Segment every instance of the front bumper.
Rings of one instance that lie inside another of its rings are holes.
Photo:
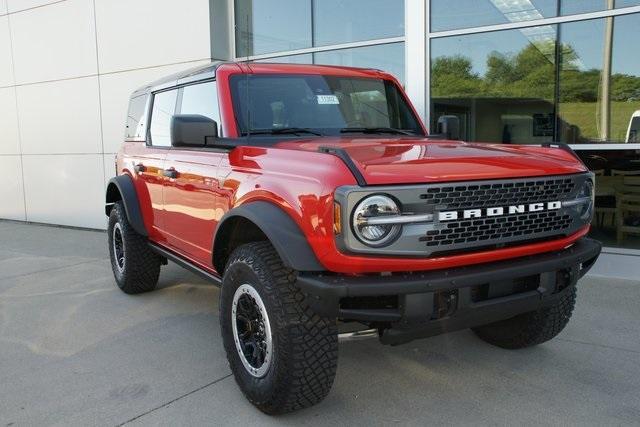
[[[392,326],[381,338],[384,343],[396,344],[413,339],[490,323],[544,307],[563,295],[590,269],[601,251],[601,243],[588,238],[583,238],[564,250],[507,260],[442,270],[401,274],[349,276],[344,275],[306,274],[298,276],[297,282],[312,309],[322,316]]]

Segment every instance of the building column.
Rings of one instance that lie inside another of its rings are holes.
[[[614,17],[607,17],[605,20],[605,27],[603,53],[603,58],[602,81],[600,89],[600,112],[599,135],[599,139],[603,141],[610,141],[611,119],[611,87],[612,65],[613,36],[614,22]],[[607,8],[611,11],[614,7],[615,0],[607,0]]]
[[[225,0],[209,0],[210,23],[211,57],[212,60],[235,60],[235,29],[234,2]]]
[[[424,0],[405,0],[405,88],[418,113],[429,129],[429,81],[428,77],[429,67],[429,44],[427,38],[429,27],[429,2]]]

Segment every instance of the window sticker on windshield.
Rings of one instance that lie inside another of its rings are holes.
[[[316,95],[317,97],[317,103],[320,104],[339,104],[338,96],[334,95]]]

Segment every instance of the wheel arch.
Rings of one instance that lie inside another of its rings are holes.
[[[284,265],[298,271],[322,271],[326,270],[318,260],[301,229],[285,211],[271,203],[263,201],[255,201],[237,207],[227,212],[222,218],[218,226],[213,240],[212,255],[214,267],[219,274],[223,273],[228,258],[233,250],[240,245],[254,241],[269,240],[282,260]]]
[[[149,236],[145,226],[140,208],[139,202],[133,181],[130,175],[120,175],[111,179],[108,184],[105,196],[105,214],[109,216],[113,206],[117,201],[122,201],[129,223],[137,233],[144,236]]]

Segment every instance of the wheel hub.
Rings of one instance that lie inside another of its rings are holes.
[[[242,284],[234,294],[232,308],[232,323],[234,340],[236,349],[245,368],[252,376],[259,378],[265,376],[270,366],[273,354],[271,330],[266,308],[260,296],[254,287],[248,284]]]
[[[119,222],[114,225],[112,238],[113,246],[113,252],[116,266],[120,272],[124,272],[125,262],[125,246],[121,226]]]

